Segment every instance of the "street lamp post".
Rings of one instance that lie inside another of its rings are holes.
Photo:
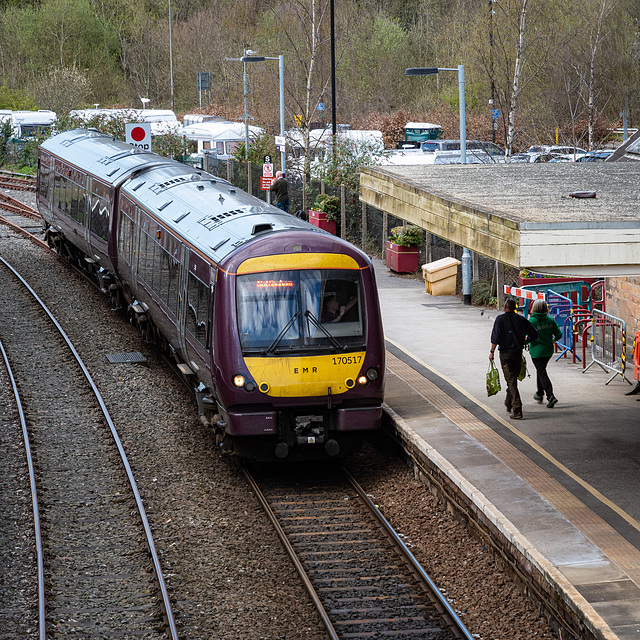
[[[247,81],[247,63],[256,62],[262,62],[266,60],[279,60],[279,88],[280,110],[280,136],[284,138],[285,134],[284,90],[284,63],[282,54],[276,57],[262,56],[256,56],[254,51],[246,50],[242,58],[226,58],[227,61],[239,61],[243,62],[243,74],[244,108],[245,140],[245,152],[248,160],[249,144],[248,84]],[[284,173],[286,169],[286,152],[283,148],[281,151],[281,169]]]
[[[458,71],[459,97],[460,140],[461,160],[466,165],[466,129],[465,106],[465,90],[464,65],[458,65],[458,68],[427,68],[423,67],[413,68],[408,68],[404,71],[406,76],[417,76],[437,74],[441,71]]]
[[[404,75],[411,76],[417,76],[437,74],[441,71],[458,71],[459,97],[460,142],[461,160],[462,164],[466,164],[466,128],[465,105],[465,92],[464,65],[458,65],[457,69],[455,68],[437,68],[429,67],[407,68]],[[468,248],[463,247],[462,264],[462,278],[463,300],[464,304],[471,304],[471,256]]]
[[[170,59],[170,76],[171,98],[171,108],[174,112],[174,85],[173,62],[172,39],[172,19],[171,0],[169,0],[169,37]]]

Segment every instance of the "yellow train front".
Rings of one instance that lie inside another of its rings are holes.
[[[290,460],[325,459],[341,456],[357,448],[366,434],[380,427],[384,385],[385,361],[384,341],[374,272],[371,260],[354,246],[328,234],[299,230],[281,234],[267,235],[234,252],[227,261],[219,265],[215,298],[212,370],[221,420],[217,425],[226,433],[222,445],[241,457],[261,460],[286,459]]]

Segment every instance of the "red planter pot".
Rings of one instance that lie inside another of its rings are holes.
[[[327,214],[311,209],[309,211],[309,223],[310,223],[336,236],[336,222],[327,220]]]
[[[417,271],[419,264],[419,248],[417,245],[405,247],[386,240],[386,266],[392,270],[399,273],[408,273]]]

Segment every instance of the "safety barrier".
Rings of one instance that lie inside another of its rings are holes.
[[[556,361],[565,356],[568,351],[572,353],[574,363],[576,358],[574,333],[572,312],[574,305],[573,301],[568,297],[552,290],[547,290],[546,294],[548,309],[548,315],[555,320],[562,332],[562,337],[556,342],[556,346],[560,349],[560,354],[556,357]]]
[[[597,307],[604,311],[604,281],[602,280],[592,284],[585,281],[578,281],[556,282],[547,284],[541,283],[530,285],[526,285],[516,290],[522,293],[527,292],[534,292],[546,295],[549,290],[571,299],[574,305],[590,310]],[[524,317],[528,317],[530,313],[530,300],[536,300],[530,295],[519,295],[523,300],[522,308]]]
[[[625,380],[626,348],[626,324],[623,320],[594,308],[591,329],[592,333],[591,340],[591,361],[582,372],[586,373],[593,364],[597,364],[605,371],[614,372],[605,384],[609,384],[617,375],[621,375],[622,379]]]

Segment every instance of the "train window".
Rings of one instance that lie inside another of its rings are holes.
[[[93,194],[91,196],[90,221],[90,226],[91,232],[106,241],[107,237],[109,214],[109,204],[107,200],[100,196]]]
[[[131,264],[131,242],[133,222],[124,212],[121,212],[121,217],[118,247],[119,245],[119,253],[130,266]]]
[[[79,185],[75,183],[68,182],[68,187],[70,187],[71,195],[71,199],[70,214],[72,218],[83,224],[83,214],[85,213],[80,211],[80,195],[81,189]]]
[[[188,274],[188,281],[186,327],[197,340],[205,346],[208,334],[209,312],[209,291],[208,287],[191,273]]]
[[[57,208],[62,209],[62,178],[59,174],[55,174],[54,181],[54,203]]]
[[[364,338],[364,309],[360,273],[352,270],[292,270],[242,275],[237,278],[236,292],[239,335],[243,349],[257,349],[264,353],[290,352],[296,350],[315,350],[362,346]]]

